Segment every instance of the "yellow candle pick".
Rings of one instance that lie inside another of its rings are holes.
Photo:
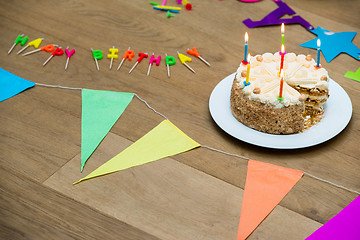
[[[248,62],[247,67],[247,71],[246,80],[244,84],[247,86],[250,85],[249,79],[250,73],[250,64],[251,66],[250,61],[250,52],[247,57]]]

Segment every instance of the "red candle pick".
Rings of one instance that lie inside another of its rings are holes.
[[[282,69],[280,73],[281,78],[280,80],[280,84],[279,97],[278,95],[279,100],[282,100],[283,98],[283,90],[284,78],[284,74]]]
[[[284,45],[281,46],[281,51],[279,53],[281,56],[280,71],[281,72],[283,68],[284,58],[284,57],[286,53]]]

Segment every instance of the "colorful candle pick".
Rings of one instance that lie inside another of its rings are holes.
[[[118,53],[118,49],[115,49],[114,45],[113,47],[109,49],[110,54],[107,55],[107,58],[112,60],[110,60],[110,64],[109,69],[111,69],[113,64],[113,60],[116,59],[118,59],[118,55],[115,53]]]
[[[280,101],[284,100],[283,99],[283,90],[284,78],[284,74],[283,70],[281,70],[280,75],[281,79],[280,80],[280,85],[278,99]]]
[[[250,85],[250,80],[249,82],[250,74],[250,65],[251,67],[250,60],[250,52],[247,57],[248,62],[247,66],[247,70],[246,79],[244,82],[245,87],[246,86]]]
[[[67,56],[67,58],[65,66],[65,70],[67,70],[68,64],[71,56],[75,53],[75,49],[70,50],[72,51],[67,50],[69,49],[69,45],[65,50],[65,52]]]
[[[319,68],[320,68],[320,54],[321,40],[319,39],[317,39],[317,63],[316,67]]]
[[[284,39],[285,27],[283,22],[281,25],[281,44],[284,45]]]
[[[130,51],[130,46],[126,51],[124,55],[123,56],[122,60],[117,69],[118,70],[120,69],[124,61],[125,61],[128,57],[129,61],[131,61],[135,54],[135,52],[131,50]]]
[[[158,56],[158,58],[155,58],[154,53],[153,53],[150,59],[149,66],[147,74],[147,76],[149,76],[151,67],[154,61],[155,61],[157,66],[159,66],[161,59],[161,55]]]
[[[167,1],[165,0],[163,0],[162,4],[160,5],[165,6]]]
[[[148,54],[147,53],[143,53],[139,52],[138,55],[139,57],[136,62],[130,70],[129,73],[130,74],[137,65],[137,64],[141,62],[143,58],[147,58],[148,56]]]
[[[179,59],[180,59],[181,63],[187,67],[188,69],[194,73],[196,72],[185,62],[190,62],[193,60],[189,57],[186,57],[188,56],[182,54],[177,51]]]
[[[284,61],[284,57],[287,52],[286,53],[284,45],[281,45],[281,51],[279,53],[281,57],[281,61],[280,65],[279,74],[280,75],[281,70],[282,72]]]
[[[201,57],[199,53],[198,53],[196,48],[194,46],[192,50],[188,49],[187,48],[187,53],[191,55],[195,56],[201,60],[202,61],[209,66],[211,65],[205,60],[205,59]]]
[[[63,55],[64,52],[62,48],[60,47],[56,48],[55,50],[50,56],[44,63],[43,66],[44,66],[55,56],[59,56]]]
[[[173,13],[180,13],[180,11],[178,10],[169,9],[165,8],[161,8],[160,6],[154,6],[153,9],[161,11],[165,11]]]
[[[160,9],[171,10],[181,11],[181,7],[177,7],[167,6],[155,6]]]
[[[27,45],[17,52],[17,54],[19,54],[25,50],[30,46],[32,46],[37,49],[40,45],[43,39],[44,41],[44,38],[39,38],[37,39],[36,39],[28,43],[28,45]]]
[[[36,49],[32,51],[22,54],[22,56],[25,56],[33,53],[42,51],[51,52],[55,50],[56,49],[54,48],[59,46],[56,44],[51,44],[47,45],[43,47],[39,48],[41,49]]]
[[[8,54],[10,54],[14,48],[19,42],[21,46],[24,46],[28,39],[28,36],[25,36],[24,38],[24,34],[22,34],[18,36],[14,42],[14,43],[8,52]]]
[[[101,51],[99,50],[93,50],[91,47],[92,54],[93,52],[93,57],[95,61],[98,72],[99,70],[98,60],[101,60],[103,57],[103,55]]]
[[[166,55],[165,60],[167,68],[167,73],[169,78],[170,77],[170,73],[169,66],[174,65],[176,61],[175,62],[175,57],[172,56],[168,56],[166,52],[165,57]]]
[[[245,47],[244,58],[244,62],[242,63],[246,64],[247,62],[248,48],[248,34],[246,31],[245,36]]]

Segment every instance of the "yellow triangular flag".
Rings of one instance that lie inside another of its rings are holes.
[[[168,120],[165,120],[122,152],[105,163],[85,177],[74,183],[75,184],[88,179],[112,173],[132,167],[140,165],[154,161],[190,150],[200,146],[201,145],[190,138]]]

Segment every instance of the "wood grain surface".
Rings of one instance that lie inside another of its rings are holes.
[[[322,57],[322,64],[328,71],[331,78],[341,85],[351,98],[354,111],[350,123],[337,137],[319,145],[299,150],[276,150],[254,146],[233,138],[221,130],[212,119],[208,107],[209,96],[217,83],[236,70],[244,54],[243,41],[245,31],[249,32],[249,51],[253,54],[278,51],[280,43],[280,26],[249,29],[241,22],[247,18],[259,20],[277,7],[269,0],[249,4],[238,1],[192,1],[193,11],[184,10],[173,18],[166,18],[166,13],[153,10],[149,2],[140,0],[124,1],[67,0],[63,1],[0,1],[0,67],[33,82],[74,87],[136,93],[188,135],[199,143],[268,163],[301,170],[360,192],[360,151],[358,147],[360,123],[360,84],[343,76],[348,71],[356,72],[360,62],[345,54],[341,54],[328,64]],[[76,181],[141,137],[163,120],[135,98],[87,163],[84,173],[80,173],[81,94],[79,90],[67,90],[37,86],[0,103],[0,189],[1,193],[0,212],[0,238],[7,239],[235,239],[247,167],[246,161],[202,148],[73,186],[72,182]],[[352,201],[357,195],[311,178],[305,175],[248,239],[303,239],[334,216]],[[319,26],[334,32],[360,31],[360,2],[355,0],[335,1],[285,0],[287,4],[315,27]],[[196,46],[201,56],[211,63],[211,68],[195,58],[189,64],[197,73],[192,73],[178,61],[171,69],[171,77],[167,78],[166,65],[152,66],[150,76],[146,76],[148,60],[140,63],[131,74],[127,74],[135,61],[125,61],[121,69],[116,71],[121,59],[114,60],[113,70],[109,69],[110,60],[105,57],[112,45],[119,49],[120,58],[129,46],[137,53],[142,52],[176,56],[176,50],[185,53],[186,49]],[[41,66],[49,54],[42,52],[23,57],[16,54],[21,47],[17,45],[11,54],[6,54],[16,37],[22,32],[32,39],[44,37],[44,44],[54,43],[77,49],[70,61],[68,70],[64,71],[65,57],[54,57],[45,67]],[[300,25],[287,25],[286,30],[286,43],[288,52],[316,55],[316,51],[298,46],[316,37]],[[105,58],[99,61],[100,71],[96,70],[90,48],[103,50]],[[360,47],[360,41],[357,35],[352,42]],[[168,5],[177,5],[175,0],[168,0]]]

